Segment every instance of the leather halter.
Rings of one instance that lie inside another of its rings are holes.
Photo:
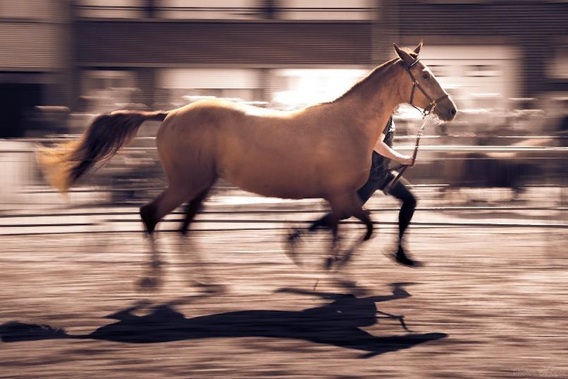
[[[423,117],[425,117],[431,113],[435,108],[439,102],[449,97],[449,95],[445,94],[438,98],[434,100],[426,91],[419,82],[411,71],[412,67],[414,67],[419,61],[418,57],[413,63],[408,66],[406,66],[403,61],[403,66],[408,73],[412,81],[413,85],[410,97],[409,104],[416,109],[422,113]],[[428,106],[422,110],[413,104],[415,92],[417,88],[419,89],[429,102]]]
[[[450,96],[445,94],[435,100],[426,92],[414,75],[411,70],[419,61],[418,57],[413,63],[408,66],[406,66],[403,61],[403,66],[410,76],[413,83],[413,86],[410,97],[409,104],[422,113],[424,119],[431,113],[440,101]],[[424,120],[417,134],[415,145],[412,157],[412,163],[409,165],[403,165],[394,177],[383,189],[384,193],[388,194],[389,192],[400,179],[404,173],[409,167],[413,167],[416,161],[422,135],[427,122]],[[422,110],[413,104],[414,96],[417,87],[430,103],[424,110]]]

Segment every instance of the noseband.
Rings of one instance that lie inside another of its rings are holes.
[[[426,91],[419,82],[411,71],[412,67],[414,67],[419,61],[418,57],[413,63],[408,66],[403,64],[411,79],[413,83],[413,85],[410,97],[409,104],[422,113],[423,117],[425,117],[431,113],[435,108],[439,102],[450,96],[445,94],[438,98],[434,100]],[[422,110],[413,104],[414,95],[417,88],[419,89],[429,102],[428,106]]]

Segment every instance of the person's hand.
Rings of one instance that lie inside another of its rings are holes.
[[[402,165],[407,166],[411,166],[414,164],[413,160],[411,156],[405,156],[407,155],[403,156],[397,161]]]

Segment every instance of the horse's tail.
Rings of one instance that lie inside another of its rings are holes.
[[[91,124],[79,140],[64,143],[51,148],[43,147],[38,150],[38,162],[46,178],[50,184],[62,192],[66,192],[74,183],[98,162],[109,159],[115,155],[119,149],[134,137],[142,123],[148,120],[163,121],[169,112],[161,111],[128,111],[124,110],[98,116]]]

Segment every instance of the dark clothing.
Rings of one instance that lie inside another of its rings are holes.
[[[409,225],[413,216],[417,204],[417,200],[411,191],[407,187],[408,182],[402,178],[389,190],[388,194],[400,200],[402,204],[400,209],[398,218],[399,236],[399,243],[401,242],[405,231]]]
[[[390,159],[383,156],[374,151],[372,152],[372,164],[369,177],[366,183],[357,192],[363,203],[366,203],[371,196],[379,189],[384,190],[388,183],[392,181],[395,176],[390,169]],[[389,189],[387,194],[392,196],[401,201],[402,204],[399,213],[398,221],[399,231],[399,243],[401,243],[405,232],[413,216],[416,206],[416,199],[407,186],[408,182],[402,178],[396,184]],[[396,127],[391,117],[385,128],[386,130],[384,141],[389,147],[392,147]]]
[[[368,180],[357,192],[363,203],[366,203],[367,201],[377,189],[383,190],[390,181],[396,177],[392,173],[389,167],[391,160],[381,155],[374,150],[372,153],[372,163]],[[391,117],[385,128],[385,137],[383,141],[390,147],[392,147],[396,127]]]
[[[357,193],[363,203],[366,203],[376,190],[380,189],[383,190],[387,185],[387,184],[393,180],[395,176],[388,167],[390,159],[384,157],[373,150],[372,157],[372,163],[369,176],[366,183],[357,191]]]

